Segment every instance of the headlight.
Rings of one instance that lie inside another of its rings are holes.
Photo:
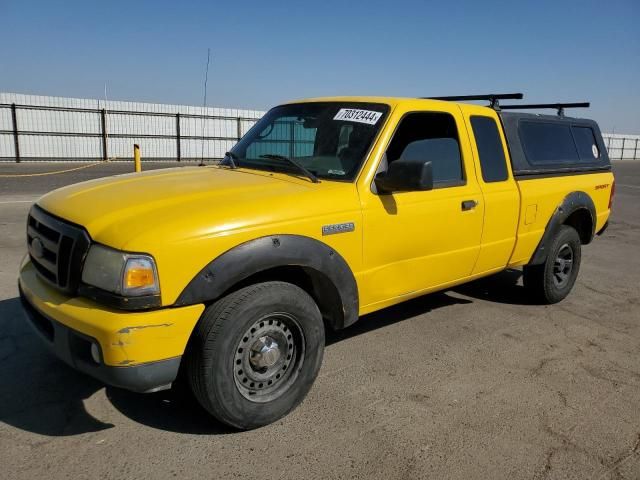
[[[135,296],[159,294],[159,284],[156,266],[152,257],[148,255],[126,253],[99,245],[93,244],[90,249],[85,260],[82,275],[82,281],[86,284],[123,296]]]

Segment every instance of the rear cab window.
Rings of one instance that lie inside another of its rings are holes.
[[[499,133],[498,126],[493,118],[482,116],[471,116],[470,121],[475,139],[478,152],[482,175],[483,179],[485,183],[498,182],[504,181],[508,179],[508,172],[503,144]]]

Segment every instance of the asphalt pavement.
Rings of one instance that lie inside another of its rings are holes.
[[[48,353],[24,321],[17,295],[16,278],[19,261],[25,252],[25,218],[30,205],[41,194],[68,183],[131,171],[131,164],[107,164],[58,175],[7,177],[1,175],[31,174],[74,167],[78,164],[0,164],[0,462],[2,479],[133,478],[231,478],[300,479],[304,478],[459,479],[640,479],[640,162],[615,162],[617,189],[610,229],[584,249],[580,275],[571,296],[555,306],[531,305],[523,290],[519,271],[510,271],[451,290],[426,296],[364,317],[354,327],[328,335],[328,344],[319,378],[304,403],[290,415],[272,425],[250,432],[233,432],[210,419],[182,388],[153,394],[136,394],[105,386],[69,368]],[[143,165],[145,169],[171,166],[156,163]]]

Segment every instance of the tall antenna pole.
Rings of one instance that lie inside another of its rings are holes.
[[[207,104],[207,89],[208,75],[210,60],[210,47],[207,50],[207,58],[205,74],[204,85],[203,111],[203,117],[201,118],[202,122],[201,131],[201,161],[200,166],[204,166],[204,144],[205,140],[204,136],[205,128],[205,121],[204,112],[206,108]]]

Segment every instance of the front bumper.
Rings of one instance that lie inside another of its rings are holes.
[[[204,305],[195,305],[178,308],[167,308],[142,312],[128,312],[108,309],[89,300],[78,297],[66,297],[39,279],[32,264],[27,261],[21,267],[19,282],[20,297],[30,323],[38,334],[58,357],[73,367],[108,384],[139,392],[153,391],[168,385],[176,378],[181,358],[191,333],[204,309]],[[91,343],[98,345],[100,361],[96,363],[91,354]]]

